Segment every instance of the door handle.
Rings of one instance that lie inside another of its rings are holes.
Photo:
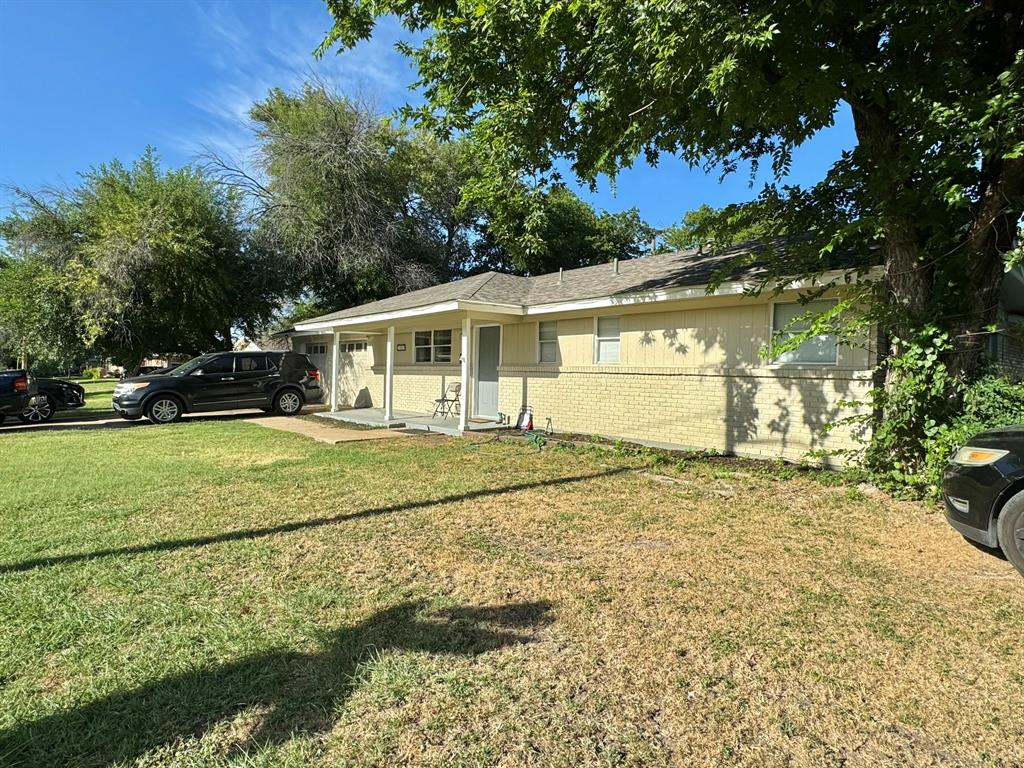
[[[236,379],[233,377],[223,377],[219,380],[224,381],[233,381]]]

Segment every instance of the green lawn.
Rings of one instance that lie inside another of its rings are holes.
[[[112,412],[111,401],[114,388],[117,383],[117,379],[103,379],[99,380],[75,380],[86,389],[86,405],[82,408],[67,412],[59,412],[58,416],[63,419],[73,417],[75,413],[89,413]]]
[[[330,446],[240,421],[197,420],[168,427],[0,434],[0,765],[7,766],[704,766],[1024,765],[1024,583],[1005,562],[965,545],[931,510],[780,466],[707,459],[678,463],[599,451],[536,450],[523,444],[424,437]]]

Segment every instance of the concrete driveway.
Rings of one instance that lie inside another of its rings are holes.
[[[87,412],[61,411],[50,422],[43,424],[24,424],[15,417],[8,417],[0,427],[0,435],[6,433],[75,430],[157,427],[146,419],[131,421],[120,418],[112,411]],[[247,419],[257,421],[263,419],[274,419],[274,415],[248,409],[197,413],[184,415],[182,421],[200,420],[207,421]],[[310,413],[319,409],[316,405],[303,410],[303,413]]]

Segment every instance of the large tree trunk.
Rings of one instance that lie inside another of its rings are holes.
[[[925,256],[913,217],[906,212],[914,208],[904,198],[909,192],[913,181],[901,171],[900,138],[884,105],[850,99],[859,150],[865,154],[873,177],[871,184],[887,191],[880,215],[885,233],[881,248],[885,273],[885,287],[888,300],[904,315],[896,320],[894,328],[898,336],[910,330],[925,312],[932,298],[933,286],[933,265]]]
[[[997,318],[1007,253],[1013,247],[1017,232],[1017,224],[1022,214],[1020,202],[1024,194],[1024,158],[1006,160],[998,159],[984,162],[981,173],[983,179],[981,195],[965,246],[965,257],[970,265],[963,288],[961,313],[952,318],[951,328],[956,349],[948,362],[955,376],[965,379],[976,373],[983,359],[987,329]]]

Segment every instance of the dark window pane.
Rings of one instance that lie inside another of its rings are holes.
[[[429,347],[417,347],[415,351],[415,362],[431,362],[431,348]]]
[[[451,346],[452,332],[449,328],[448,330],[438,330],[434,331],[434,346],[446,345]]]
[[[222,356],[214,358],[203,365],[202,368],[204,374],[216,374],[229,373],[233,372],[233,358],[230,356]]]

